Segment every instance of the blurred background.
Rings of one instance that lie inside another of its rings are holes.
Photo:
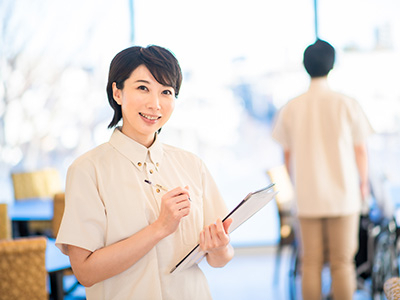
[[[108,140],[112,132],[107,126],[112,117],[105,90],[109,63],[116,53],[129,46],[156,44],[170,49],[180,61],[184,76],[183,86],[172,118],[162,131],[161,138],[165,142],[194,152],[206,162],[228,204],[231,209],[251,191],[264,187],[269,181],[265,170],[283,163],[281,149],[270,137],[271,124],[277,111],[289,100],[308,88],[308,77],[302,66],[302,55],[306,46],[314,42],[316,35],[332,44],[337,50],[336,66],[330,75],[331,86],[355,98],[360,102],[376,131],[369,144],[372,176],[381,182],[389,182],[394,186],[400,184],[400,20],[400,2],[396,0],[297,0],[272,1],[206,0],[202,1],[180,0],[0,0],[0,202],[14,201],[11,173],[28,171],[54,166],[64,179],[68,167],[75,158],[92,148]],[[234,245],[269,245],[277,242],[279,233],[275,203],[271,203],[232,235]]]

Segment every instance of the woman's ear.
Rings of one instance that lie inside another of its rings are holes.
[[[116,83],[117,82],[113,82],[112,84],[113,96],[114,100],[120,105],[122,104],[122,92],[121,90],[117,88]]]

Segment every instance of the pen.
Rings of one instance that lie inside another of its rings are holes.
[[[148,184],[161,189],[165,191],[168,191],[168,189],[159,184],[152,183],[152,182],[146,179],[143,181]],[[191,201],[190,197],[189,196],[188,200]]]
[[[150,181],[146,179],[143,181],[155,187],[157,187],[165,191],[168,191],[168,189],[158,184],[153,183]]]

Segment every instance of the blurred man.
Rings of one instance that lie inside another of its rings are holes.
[[[335,59],[335,49],[328,43],[319,39],[305,49],[303,60],[304,66],[311,79],[308,91],[287,103],[280,111],[273,128],[272,137],[283,146],[285,163],[296,188],[296,201],[301,233],[302,253],[302,286],[303,300],[321,300],[321,274],[324,262],[328,261],[330,265],[334,300],[351,300],[356,288],[356,278],[354,260],[358,247],[358,233],[361,202],[369,196],[367,150],[366,143],[367,137],[373,132],[372,128],[360,106],[356,101],[331,89],[328,84],[328,74],[333,67]]]

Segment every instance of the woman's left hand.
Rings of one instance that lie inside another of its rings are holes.
[[[229,227],[232,223],[232,219],[230,218],[223,222],[220,218],[215,223],[208,226],[204,227],[200,234],[200,248],[204,251],[209,253],[214,252],[225,249],[225,247],[230,243],[230,238],[228,232]]]
[[[225,265],[233,258],[234,252],[233,248],[230,244],[230,238],[228,232],[233,220],[229,218],[223,222],[219,218],[216,223],[205,227],[200,234],[200,249],[207,253],[207,261],[211,267],[222,267]]]

